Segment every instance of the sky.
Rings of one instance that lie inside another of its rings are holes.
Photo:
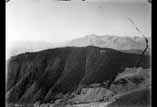
[[[86,0],[85,2],[77,0],[73,0],[72,2],[57,2],[53,0],[12,0],[6,4],[6,43],[9,43],[17,41],[45,41],[53,43],[66,41],[92,34],[101,35],[105,35],[130,36],[141,36],[140,32],[137,32],[134,26],[129,22],[128,17],[132,19],[146,36],[151,36],[151,5],[145,0],[90,0]]]

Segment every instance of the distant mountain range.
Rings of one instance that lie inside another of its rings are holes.
[[[90,46],[95,46],[103,48],[110,48],[118,50],[124,50],[137,49],[142,50],[144,49],[146,44],[144,38],[140,37],[125,37],[115,36],[107,35],[103,36],[99,36],[92,34],[94,35],[88,35],[84,37],[76,39],[73,40],[68,42],[67,45],[70,46],[78,46],[82,47],[83,46],[87,46],[92,45]],[[147,39],[150,41],[150,38]]]
[[[36,42],[30,41],[18,41],[12,44],[14,45],[7,47],[7,59],[11,56],[13,56],[21,53],[28,52],[40,51],[41,50],[54,48],[59,47],[73,46],[77,47],[94,46],[100,47],[103,48],[110,48],[114,49],[119,50],[130,52],[140,52],[145,48],[146,44],[144,38],[140,37],[127,37],[111,36],[109,35],[99,36],[92,34],[94,35],[88,35],[80,38],[67,41],[60,43],[54,44],[56,43],[51,43],[40,41]],[[150,44],[151,39],[149,38],[148,39]],[[150,50],[150,46],[149,49],[147,50]]]

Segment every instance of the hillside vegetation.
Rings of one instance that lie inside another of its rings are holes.
[[[119,73],[123,72],[126,67],[135,67],[136,62],[140,55],[136,54],[124,53],[113,49],[105,48],[100,48],[92,46],[85,47],[70,47],[51,49],[38,52],[26,53],[21,54],[13,57],[9,60],[8,67],[7,91],[7,103],[15,103],[30,104],[34,103],[38,101],[42,103],[50,102],[52,103],[58,99],[63,99],[71,96],[74,92],[78,93],[84,87],[88,86],[92,84],[100,84],[107,89],[109,88],[116,77]],[[149,56],[145,55],[141,61],[140,66],[144,68],[150,68],[149,60]],[[102,92],[105,92],[104,89],[102,89]]]

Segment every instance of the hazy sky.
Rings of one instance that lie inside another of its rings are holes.
[[[106,2],[107,0],[96,0],[89,0],[94,2],[83,2],[54,2],[54,0],[12,0],[6,4],[6,41],[9,42],[20,40],[43,41],[41,40],[52,42],[61,42],[72,39],[77,38],[90,34],[104,35],[106,34],[122,36],[141,36],[135,29],[135,27],[127,20],[128,16],[134,20],[145,35],[150,36],[151,34],[151,6],[144,0],[110,0],[110,2]],[[72,0],[75,1],[80,1],[78,0]]]

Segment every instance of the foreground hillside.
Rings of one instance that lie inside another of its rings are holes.
[[[108,105],[108,107],[151,107],[151,98],[150,100],[151,96],[150,91],[149,89],[142,89],[144,90],[139,90],[125,95],[121,97],[114,102]]]
[[[123,72],[118,74],[115,79],[112,83],[110,87],[111,88],[104,88],[102,85],[98,84],[92,84],[86,87],[82,88],[80,94],[74,96],[76,97],[73,98],[68,101],[72,103],[67,107],[92,107],[107,107],[108,104],[109,106],[114,107],[129,107],[127,106],[134,107],[147,107],[151,105],[150,98],[151,100],[150,92],[151,94],[151,69],[144,69],[140,67],[138,68],[126,68]],[[125,96],[129,96],[129,97],[125,97]],[[128,98],[130,97],[131,95],[131,98]],[[123,99],[122,101],[120,100]],[[119,103],[116,102],[121,102]]]
[[[121,72],[127,67],[135,67],[136,62],[140,55],[136,54],[122,53],[122,52],[107,48],[101,48],[90,46],[86,47],[73,47],[59,48],[30,53],[26,53],[15,56],[11,58],[8,64],[8,68],[7,91],[7,99],[8,103],[23,103],[21,104],[29,103],[31,104],[37,102],[44,103],[49,102],[53,103],[57,99],[65,99],[72,96],[74,92],[79,94],[80,90],[84,87],[88,87],[92,84],[100,83],[99,84],[107,89],[111,86],[112,83],[115,79],[117,75]],[[145,55],[141,61],[140,66],[144,68],[149,68],[149,56]]]

